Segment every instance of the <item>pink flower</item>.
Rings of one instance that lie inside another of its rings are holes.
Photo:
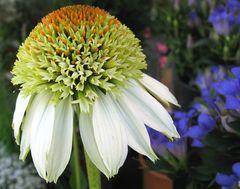
[[[167,53],[168,49],[167,45],[165,43],[157,42],[156,45],[159,52],[165,55]]]
[[[167,63],[168,61],[167,56],[161,56],[159,60],[160,69],[163,69]]]

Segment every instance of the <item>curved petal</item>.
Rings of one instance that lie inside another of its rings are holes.
[[[42,98],[43,95],[41,94],[39,95],[35,95],[37,96],[33,97],[32,102],[29,106],[26,112],[26,115],[23,121],[21,129],[22,129],[22,132],[20,146],[20,152],[19,159],[24,160],[25,160],[30,149],[31,130],[33,123],[32,124],[34,117],[37,112],[39,107],[39,103],[41,102]]]
[[[95,140],[97,144],[99,152],[108,170],[110,170],[110,175],[107,175],[110,177],[117,174],[118,170],[122,165],[126,158],[128,149],[126,135],[123,125],[124,124],[119,114],[119,113],[114,105],[112,97],[108,94],[103,94],[100,90],[99,95],[93,107],[93,125]]]
[[[21,137],[20,148],[20,152],[19,159],[24,160],[25,160],[27,156],[30,149],[30,141],[31,135],[32,119],[34,114],[37,109],[38,102],[35,101],[37,100],[33,100],[33,102],[30,106],[30,107],[26,113],[26,115],[24,119],[23,123],[21,127],[22,131]]]
[[[234,174],[235,174],[237,178],[240,178],[240,162],[235,163],[232,167],[232,170]]]
[[[173,121],[171,117],[163,106],[154,98],[139,85],[137,83],[131,84],[130,82],[128,89],[123,91],[125,92],[123,93],[124,99],[129,109],[133,108],[134,107],[135,112],[134,110],[135,116],[136,116],[140,117],[146,125],[166,135],[170,138],[174,137],[179,139],[179,135],[174,125]]]
[[[147,74],[143,74],[143,78],[139,80],[142,85],[153,95],[158,99],[168,104],[168,102],[173,104],[177,106],[180,106],[177,101],[173,94],[171,93],[167,87],[160,82],[149,76]]]
[[[153,151],[151,145],[149,136],[146,128],[143,121],[138,117],[135,116],[134,113],[135,110],[134,107],[129,108],[126,101],[122,98],[120,97],[118,101],[118,106],[116,103],[116,105],[120,111],[120,114],[124,123],[123,125],[126,131],[128,143],[129,146],[136,151],[141,154],[145,155],[150,159],[153,161],[157,159],[157,157]]]
[[[203,113],[201,113],[198,118],[198,124],[201,126],[206,128],[206,130],[210,130],[209,131],[213,129],[216,125],[216,120],[211,116],[207,114]]]
[[[202,148],[205,146],[199,139],[193,139],[191,146],[193,147]]]
[[[54,124],[51,139],[52,137],[50,146],[49,151],[46,152],[47,159],[47,163],[46,167],[48,181],[50,182],[54,181],[56,183],[58,178],[62,173],[65,169],[70,159],[72,147],[73,124],[73,111],[71,103],[71,97],[67,97],[66,99],[60,101],[60,102],[56,107]]]
[[[221,173],[217,173],[216,177],[215,179],[218,184],[224,186],[229,186],[229,187],[233,185],[233,183],[237,180],[235,176],[233,175],[226,175]]]
[[[110,172],[105,165],[101,156],[99,152],[98,147],[96,143],[94,133],[92,121],[92,112],[93,111],[89,111],[89,113],[81,112],[79,118],[79,128],[81,137],[84,147],[85,150],[89,157],[98,169],[108,177],[109,177],[110,173]]]
[[[31,96],[24,97],[22,93],[20,92],[18,95],[16,102],[15,110],[14,112],[12,126],[14,130],[14,136],[16,140],[16,143],[19,144],[20,135],[19,134],[20,128],[24,115],[25,112],[29,103]]]
[[[32,158],[35,166],[38,172],[41,177],[48,181],[46,171],[46,166],[47,154],[50,148],[51,141],[52,137],[54,123],[55,109],[54,105],[50,103],[51,95],[44,93],[40,93],[34,100],[34,107],[36,108],[33,115],[31,124],[31,130],[30,145]]]
[[[203,139],[201,138],[205,137],[208,132],[208,131],[205,127],[197,125],[190,127],[188,131],[187,131],[185,136],[187,136],[193,139]]]

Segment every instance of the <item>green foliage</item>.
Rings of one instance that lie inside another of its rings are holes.
[[[3,72],[0,72],[0,105],[1,109],[0,116],[0,142],[8,147],[7,149],[12,150],[14,149],[14,139],[11,124],[14,105],[15,94],[8,90],[9,88],[7,87],[9,87],[5,80],[1,77],[5,75],[4,74]]]
[[[239,32],[237,32],[228,36],[221,36],[215,33],[213,28],[208,19],[209,16],[216,2],[220,3],[222,1],[211,1],[211,5],[208,4],[207,0],[197,1],[192,5],[188,5],[188,0],[184,0],[180,1],[157,1],[156,6],[156,14],[155,18],[151,23],[151,29],[156,35],[162,34],[163,39],[169,48],[168,61],[174,67],[177,77],[180,78],[183,82],[188,83],[194,78],[199,71],[212,64],[231,65],[239,65],[240,55],[239,45],[240,37]]]

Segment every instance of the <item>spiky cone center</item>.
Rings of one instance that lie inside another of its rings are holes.
[[[146,68],[145,57],[139,44],[139,41],[129,29],[114,17],[110,15],[106,12],[96,7],[81,5],[75,5],[62,8],[55,11],[44,17],[33,30],[19,49],[16,62],[12,72],[14,76],[12,80],[13,84],[20,85],[23,94],[30,95],[44,91],[48,91],[54,94],[54,103],[71,95],[83,105],[87,106],[95,101],[98,95],[96,91],[118,91],[121,87],[125,87],[127,80],[140,78],[142,74],[141,70]]]

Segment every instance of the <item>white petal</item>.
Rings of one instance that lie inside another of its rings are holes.
[[[30,96],[24,97],[22,93],[20,92],[17,98],[16,103],[15,110],[14,112],[12,126],[14,130],[14,136],[16,140],[16,143],[19,144],[20,135],[19,134],[20,128],[24,115],[25,112],[27,108],[30,98]]]
[[[126,158],[128,149],[126,135],[123,125],[124,124],[119,113],[114,105],[112,97],[108,94],[105,95],[101,92],[99,92],[99,96],[96,101],[93,107],[93,122],[94,134],[95,138],[98,148],[100,154],[107,168],[107,169],[111,171],[109,177],[113,176],[113,175],[117,174],[118,170],[122,165]]]
[[[130,84],[129,83],[129,88],[125,91],[125,95],[124,97],[129,109],[131,109],[134,107],[135,112],[136,116],[139,116],[144,122],[146,124],[150,127],[166,135],[171,138],[172,137],[180,138],[179,137],[179,135],[173,123],[173,121],[171,117],[162,105],[154,98],[139,85],[135,84],[134,85]]]
[[[132,106],[129,110],[127,103],[124,99],[124,98],[119,97],[122,98],[118,101],[119,107],[121,111],[122,118],[125,122],[124,127],[126,131],[129,146],[136,151],[141,154],[148,156],[148,158],[152,160],[153,161],[157,159],[157,157],[154,153],[151,147],[150,139],[147,131],[143,121],[142,120],[142,119],[134,115],[134,111],[136,110]]]
[[[169,102],[175,105],[180,106],[177,101],[173,94],[171,93],[167,87],[158,81],[151,77],[145,74],[143,74],[143,78],[139,80],[142,85],[153,95],[158,99],[166,103],[167,101],[167,103]]]
[[[47,154],[50,148],[52,137],[54,122],[55,109],[54,105],[50,103],[51,96],[47,94],[43,93],[42,94],[38,94],[38,95],[34,100],[34,108],[35,108],[33,117],[32,119],[30,143],[31,153],[34,164],[38,172],[41,177],[48,181],[47,179],[46,170],[46,164]],[[38,101],[38,106],[37,104]]]
[[[33,100],[33,102],[28,109],[28,110],[24,119],[23,123],[21,127],[22,131],[21,137],[20,148],[20,152],[19,159],[24,160],[25,160],[30,149],[30,139],[31,135],[32,119],[37,107],[36,106],[36,101]]]
[[[38,111],[39,103],[42,97],[42,95],[37,95],[33,97],[31,104],[30,103],[27,109],[26,114],[26,115],[23,121],[21,128],[22,132],[21,137],[20,148],[20,152],[19,159],[24,160],[25,160],[30,149],[30,148],[31,128],[33,124],[32,124],[34,116],[37,112],[35,111]]]
[[[89,111],[89,113],[81,112],[79,118],[79,128],[81,137],[84,147],[85,150],[91,160],[99,170],[103,173],[108,177],[110,175],[110,171],[107,169],[99,152],[98,147],[95,140],[93,127],[92,120],[92,111]]]
[[[52,133],[51,145],[49,150],[46,154],[47,164],[47,177],[49,182],[55,181],[54,182],[56,183],[58,178],[62,173],[65,169],[70,159],[72,147],[73,124],[73,111],[71,103],[71,99],[72,98],[68,97],[67,98],[63,100],[56,106],[55,117],[54,125]]]

